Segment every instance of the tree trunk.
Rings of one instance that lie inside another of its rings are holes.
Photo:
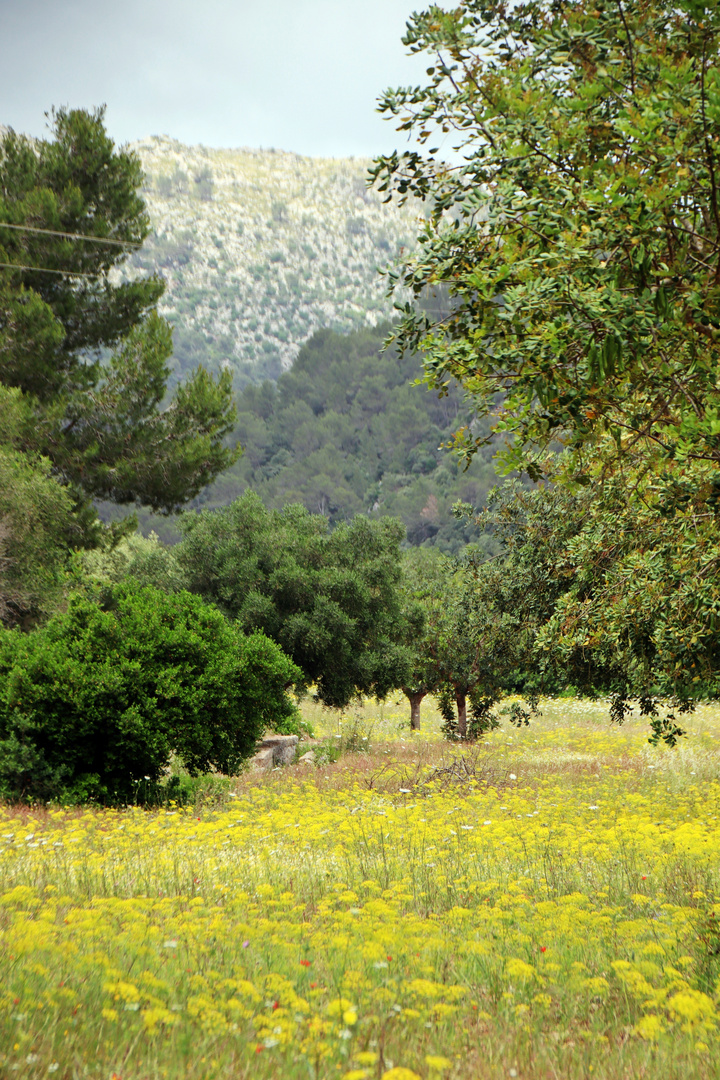
[[[409,700],[411,709],[411,730],[420,730],[420,708],[422,700],[426,695],[425,691],[412,693],[404,691]]]
[[[456,691],[457,723],[457,732],[459,737],[463,739],[467,739],[467,720],[466,695],[464,692]]]

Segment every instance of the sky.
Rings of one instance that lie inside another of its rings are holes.
[[[407,138],[376,113],[376,98],[386,87],[419,82],[429,61],[409,56],[401,40],[409,13],[425,6],[424,0],[0,0],[0,39],[2,43],[2,76],[0,80],[0,123],[38,137],[46,133],[45,113],[53,106],[88,107],[107,104],[106,127],[117,143],[165,133],[185,143],[219,147],[272,147],[305,155],[368,157],[407,145]]]

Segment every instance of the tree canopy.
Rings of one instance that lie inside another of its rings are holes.
[[[0,385],[21,391],[13,446],[31,457],[43,455],[52,463],[53,475],[72,490],[77,505],[87,508],[92,498],[109,499],[120,504],[141,503],[168,513],[187,501],[232,461],[235,454],[223,444],[234,416],[229,375],[215,380],[199,368],[168,402],[165,398],[172,344],[171,330],[156,310],[164,285],[155,277],[119,282],[116,271],[147,236],[150,226],[139,191],[142,177],[137,155],[116,147],[104,129],[102,109],[93,111],[59,109],[51,114],[51,139],[37,141],[8,130],[0,140]],[[95,517],[86,511],[86,525]]]
[[[450,11],[434,5],[412,17],[405,39],[411,50],[431,57],[426,84],[386,92],[380,109],[425,144],[455,138],[455,164],[441,161],[438,148],[377,159],[374,180],[391,197],[419,196],[431,206],[416,255],[408,257],[391,280],[420,297],[429,286],[447,285],[451,308],[440,320],[408,302],[398,336],[400,346],[422,350],[428,384],[442,389],[458,381],[492,422],[490,432],[505,438],[504,468],[523,467],[532,478],[566,486],[564,509],[555,517],[550,493],[542,494],[531,531],[541,531],[559,559],[555,569],[546,561],[555,592],[536,627],[538,645],[570,674],[584,668],[586,682],[615,687],[618,718],[625,695],[636,696],[652,716],[659,696],[682,706],[717,690],[720,547],[717,540],[719,469],[720,228],[718,154],[720,150],[720,17],[694,0],[606,2],[539,0],[514,5],[465,0]],[[470,456],[492,436],[466,428],[455,435],[458,448]],[[673,740],[673,721],[660,731]]]
[[[404,532],[399,522],[389,518],[373,520],[360,516],[329,531],[326,517],[311,514],[298,504],[269,512],[255,493],[249,492],[228,507],[213,512],[187,513],[180,522],[185,536],[175,552],[191,590],[214,603],[247,632],[261,631],[278,643],[303,671],[306,685],[314,682],[319,699],[326,705],[344,707],[357,694],[384,696],[402,683],[409,660],[401,642],[400,543]]]
[[[407,306],[400,342],[424,350],[428,381],[439,387],[454,377],[497,416],[495,427],[514,438],[511,462],[559,437],[576,452],[566,466],[582,473],[586,447],[610,456],[640,447],[671,474],[687,461],[717,468],[720,452],[715,426],[720,399],[717,376],[720,223],[718,154],[720,150],[720,15],[693,0],[607,2],[539,0],[513,5],[466,0],[449,12],[435,5],[411,18],[405,40],[411,50],[432,56],[427,85],[386,92],[379,108],[427,143],[439,132],[455,135],[463,162],[450,168],[432,149],[426,158],[415,151],[378,159],[373,173],[382,190],[431,200],[431,209],[416,257],[409,258],[396,279],[419,295],[430,283],[447,282],[454,303],[451,313],[439,323]]]
[[[451,506],[458,498],[479,507],[496,478],[489,447],[481,451],[466,471],[443,446],[459,425],[471,422],[473,411],[457,388],[441,398],[417,382],[418,358],[381,347],[391,327],[387,324],[342,335],[328,330],[317,331],[300,350],[293,366],[274,382],[246,386],[237,397],[238,420],[232,439],[244,447],[244,455],[198,498],[196,505],[206,508],[226,505],[249,488],[257,492],[265,505],[275,509],[292,502],[300,502],[312,513],[323,513],[333,525],[360,513],[395,516],[404,522],[411,545],[433,544],[448,552],[458,552],[472,535],[467,523],[452,517]],[[160,535],[169,536],[161,522],[150,522]]]
[[[57,484],[51,473],[51,464],[48,459],[32,460],[12,448],[0,446],[0,624],[13,625],[25,623],[50,612],[61,596],[64,584],[68,550],[79,538],[72,502],[67,491]],[[4,401],[0,387],[0,407]]]

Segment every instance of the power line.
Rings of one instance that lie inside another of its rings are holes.
[[[0,222],[0,228],[10,229],[60,237],[83,240],[90,242],[115,245],[127,247],[138,248],[142,246],[141,242],[124,241],[111,238],[104,238],[43,228]]]
[[[0,268],[9,268],[19,270],[56,274],[66,276],[78,277],[92,279],[96,279],[103,275],[99,274],[90,274],[71,271],[29,266],[15,263],[8,263],[0,262]]]

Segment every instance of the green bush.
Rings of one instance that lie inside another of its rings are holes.
[[[152,587],[124,583],[103,589],[96,598],[72,597],[68,610],[32,633],[0,630],[0,796],[12,799],[54,799],[111,803],[137,799],[138,785],[159,780],[174,752],[191,775],[214,770],[231,774],[254,749],[257,739],[267,727],[289,733],[299,726],[299,716],[286,688],[300,678],[300,671],[277,645],[260,633],[246,636],[213,607],[184,591],[170,596]]]
[[[14,408],[20,401],[19,394],[0,386],[0,621],[7,626],[31,624],[60,606],[66,579],[69,547],[80,541],[80,531],[75,519],[71,495],[54,479],[49,459],[25,454],[2,442]],[[21,423],[21,409],[17,408],[17,422]]]
[[[156,587],[167,593],[180,592],[185,586],[185,579],[171,548],[162,543],[153,531],[148,538],[137,532],[125,537],[112,548],[98,548],[77,553],[74,560],[75,566],[80,577],[95,586],[99,584],[118,584],[123,581],[131,580],[137,584]]]

